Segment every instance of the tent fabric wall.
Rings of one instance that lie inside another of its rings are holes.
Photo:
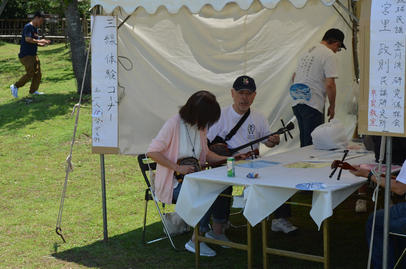
[[[165,6],[168,11],[173,14],[178,12],[183,7],[187,7],[191,13],[198,13],[206,5],[211,5],[216,11],[220,11],[229,3],[233,2],[238,4],[241,9],[245,10],[250,7],[254,0],[91,0],[91,6],[101,5],[107,13],[111,13],[115,8],[119,7],[123,8],[126,13],[131,14],[139,7],[143,7],[149,14],[154,14],[160,6]],[[259,0],[263,7],[270,9],[275,8],[281,0],[263,0]],[[301,8],[305,6],[308,0],[282,0],[283,1],[289,1],[295,8]],[[318,0],[328,6],[333,4],[336,0]]]
[[[325,31],[333,26],[345,31],[347,50],[337,53],[339,65],[339,77],[337,84],[336,116],[347,126],[347,132],[350,138],[354,129],[356,116],[352,105],[356,88],[353,77],[353,70],[351,45],[351,31],[333,9],[316,0],[301,1],[307,3],[303,9],[297,9],[291,3],[281,0],[275,9],[267,9],[256,0],[247,10],[242,10],[237,3],[228,3],[221,11],[217,11],[210,6],[203,7],[198,14],[193,14],[184,6],[174,15],[161,6],[152,16],[144,9],[137,9],[118,31],[119,79],[119,148],[121,154],[133,154],[144,153],[151,140],[157,133],[165,121],[177,112],[191,94],[198,90],[205,89],[212,91],[216,95],[221,106],[226,106],[232,103],[230,91],[234,79],[239,75],[246,74],[253,77],[257,84],[257,94],[253,107],[267,117],[273,131],[281,127],[279,119],[294,120],[290,104],[291,100],[288,89],[298,58],[307,48],[320,41]],[[295,140],[284,143],[270,152],[276,152],[299,146],[297,128],[293,133]],[[113,13],[122,21],[129,15],[116,8]]]

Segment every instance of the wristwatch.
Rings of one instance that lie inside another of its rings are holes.
[[[373,174],[372,171],[370,171],[367,177],[367,182],[370,183],[371,182],[371,178]]]

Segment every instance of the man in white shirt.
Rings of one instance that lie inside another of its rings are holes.
[[[212,125],[209,129],[207,136],[210,143],[214,141],[221,140],[227,144],[228,148],[235,148],[242,145],[270,134],[269,125],[264,116],[250,109],[250,107],[254,101],[256,94],[256,85],[254,79],[248,76],[240,76],[235,81],[231,90],[233,101],[232,105],[222,109],[219,121]],[[275,211],[275,218],[272,222],[272,230],[287,233],[297,230],[297,227],[293,226],[287,219],[291,214],[289,205],[283,205]],[[280,143],[279,135],[274,135],[264,140],[264,144],[268,147],[272,147]],[[246,113],[249,113],[245,120],[232,137],[228,139],[226,137]],[[236,153],[244,153],[253,150],[258,149],[259,144],[257,143]]]
[[[300,133],[300,142],[302,147],[312,144],[311,133],[316,127],[324,123],[324,109],[327,94],[329,105],[327,112],[328,120],[334,119],[335,111],[336,87],[335,80],[338,76],[335,54],[343,48],[346,49],[344,42],[344,33],[338,29],[332,28],[326,32],[321,42],[310,48],[300,59],[297,67],[292,79],[293,84],[290,88],[290,94],[293,99],[293,103],[292,108],[298,122]]]
[[[375,226],[372,253],[372,260],[373,268],[382,268],[383,238],[384,214],[384,210],[382,209],[376,212]],[[406,202],[402,202],[391,206],[389,216],[389,231],[395,233],[406,234]],[[395,252],[397,246],[401,253],[406,245],[405,239],[397,236],[389,236],[388,255],[388,263],[387,268],[393,268],[396,263],[397,257],[399,253]],[[404,161],[401,170],[396,179],[391,179],[391,191],[399,195],[405,195],[406,191],[406,161]],[[378,183],[376,178],[370,170],[360,168],[360,166],[353,166],[358,170],[350,172],[357,176],[368,178],[368,181],[372,181]],[[366,227],[366,232],[368,244],[370,246],[373,220],[373,214],[371,214],[368,219]],[[406,262],[403,258],[402,261],[398,266],[398,268],[406,268]],[[385,187],[385,177],[382,176],[379,183],[381,187]]]

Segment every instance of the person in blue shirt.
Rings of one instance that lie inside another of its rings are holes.
[[[384,210],[382,209],[376,212],[375,223],[375,229],[373,230],[373,225],[374,217],[373,212],[369,217],[366,226],[366,233],[368,245],[371,247],[372,233],[373,231],[373,241],[371,261],[374,269],[383,267],[383,248],[384,226]],[[389,209],[389,232],[404,235],[406,235],[406,202],[401,202],[391,206]],[[390,235],[389,237],[387,257],[387,268],[394,268],[400,255],[405,248],[406,244],[406,239],[403,237]],[[391,179],[390,188],[391,192],[402,196],[406,194],[406,160],[404,160],[402,167],[395,180],[394,178]],[[354,165],[355,170],[350,172],[357,176],[367,178],[368,180],[380,185],[381,187],[385,187],[385,177],[382,176],[379,181],[370,170],[362,168],[358,165]],[[406,268],[406,260],[401,258],[397,268]]]
[[[41,75],[40,63],[39,59],[37,55],[37,46],[44,46],[50,44],[50,40],[40,39],[38,35],[38,27],[40,27],[44,21],[44,15],[40,12],[36,12],[31,22],[27,23],[24,27],[22,32],[22,36],[20,46],[20,51],[18,55],[20,61],[25,68],[26,72],[18,81],[10,86],[11,93],[16,99],[18,96],[18,88],[24,86],[27,82],[31,81],[31,84],[29,92],[31,94],[43,94],[42,92],[38,92],[38,90],[41,79],[42,73]]]

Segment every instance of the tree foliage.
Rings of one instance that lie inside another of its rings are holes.
[[[37,11],[41,11],[47,14],[54,14],[64,17],[64,6],[68,5],[71,0],[32,0],[28,1],[24,0],[10,0],[7,4],[1,16],[3,18],[27,18],[29,14],[32,14]],[[90,0],[83,0],[78,2],[78,9],[82,17],[89,17]]]

